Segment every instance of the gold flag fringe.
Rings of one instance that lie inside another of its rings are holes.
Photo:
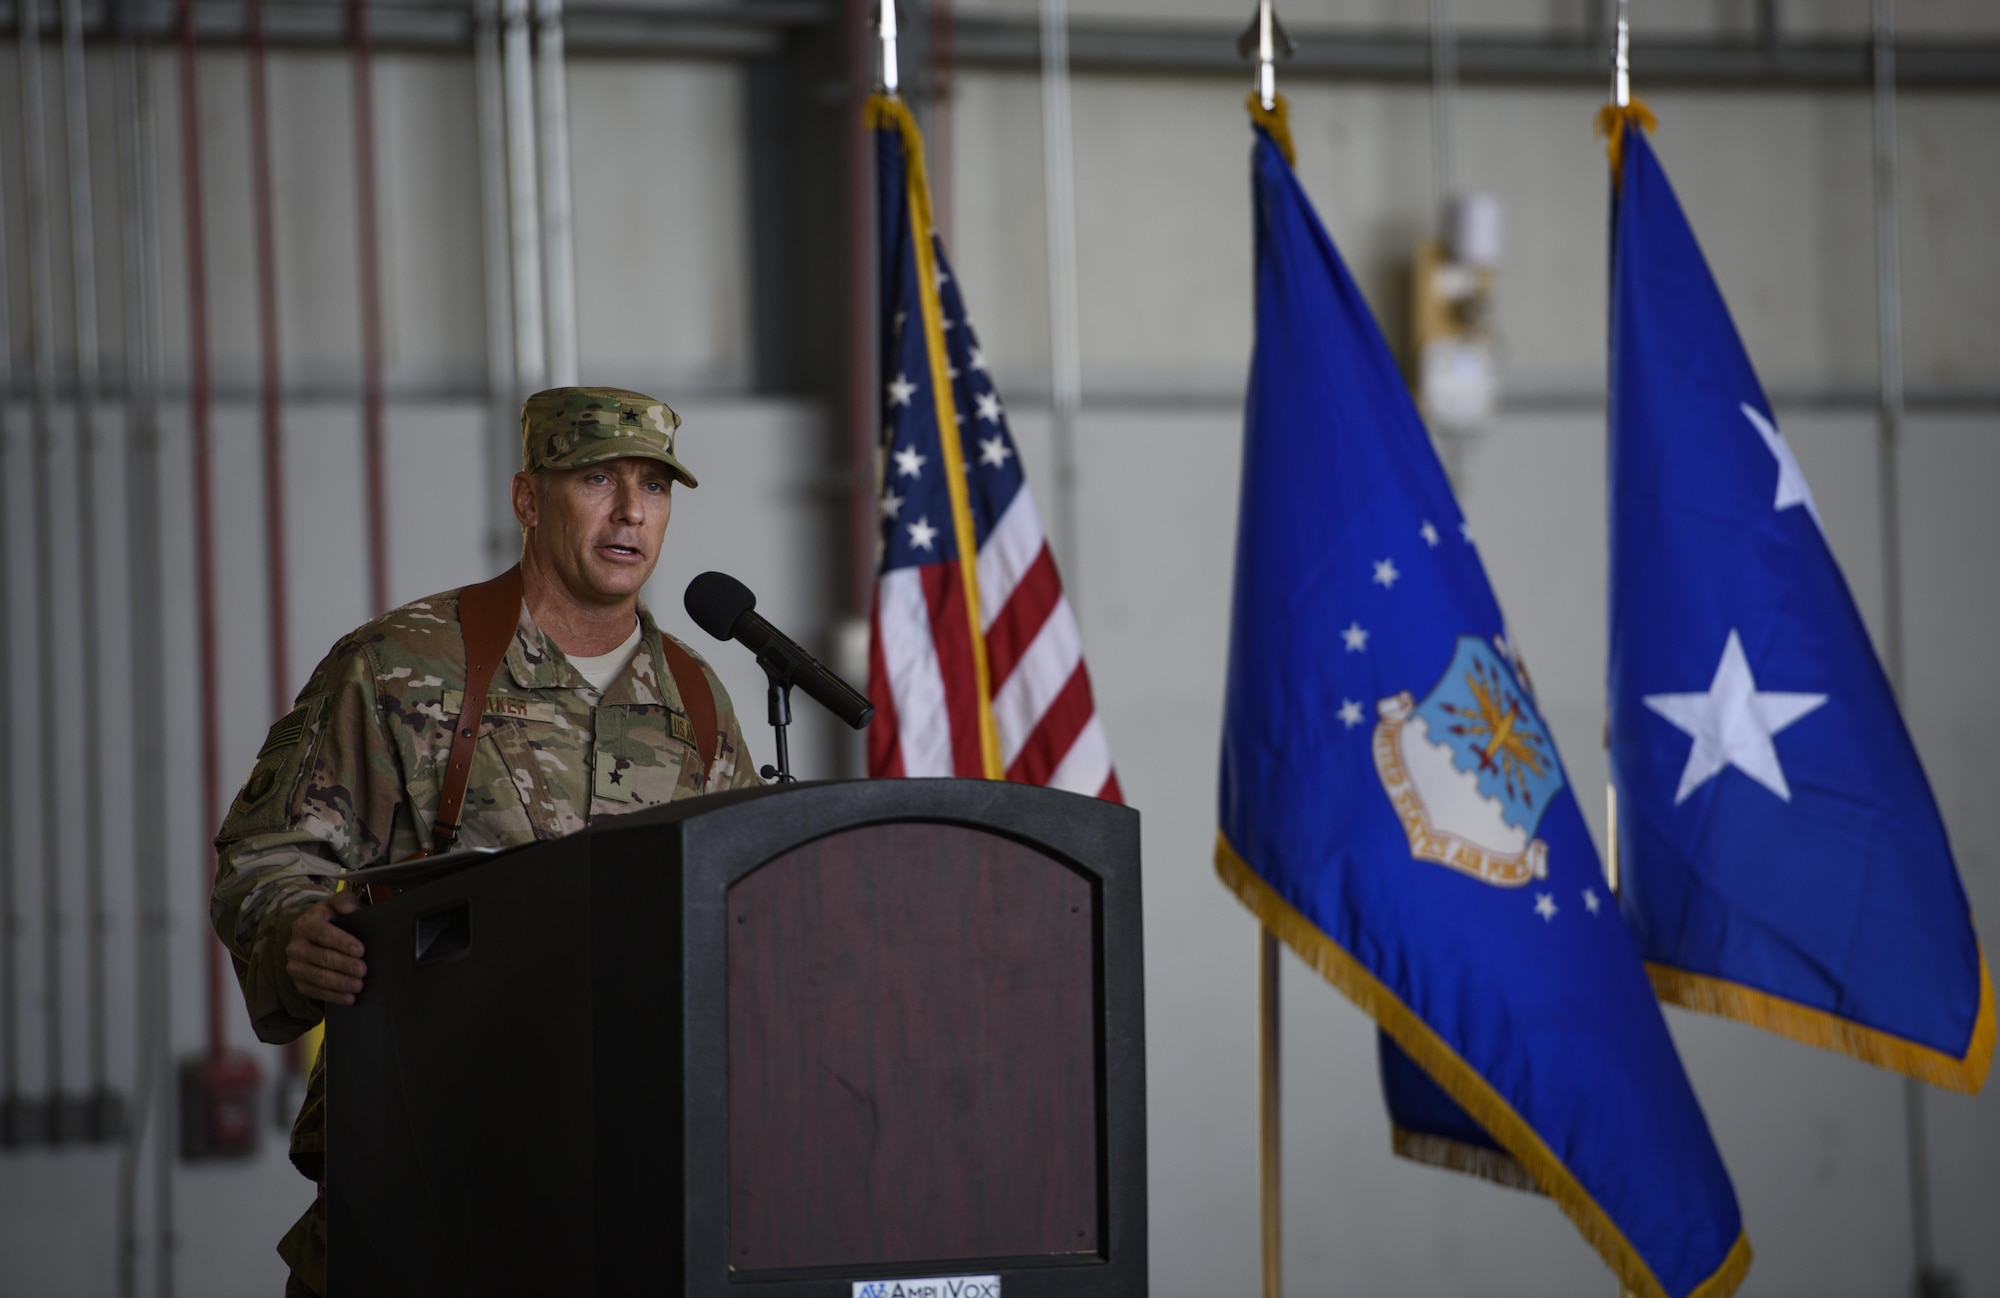
[[[1259,93],[1253,91],[1247,96],[1246,105],[1255,125],[1264,130],[1278,147],[1289,165],[1296,167],[1296,156],[1289,125],[1289,108],[1287,99],[1281,94],[1274,95],[1274,107],[1268,110],[1263,107]]]
[[[1565,1213],[1626,1287],[1643,1298],[1669,1298],[1662,1285],[1621,1231],[1538,1134],[1491,1085],[1374,975],[1280,896],[1237,853],[1219,830],[1215,856],[1218,877],[1270,931],[1378,1023],[1453,1099],[1499,1143]],[[1685,1298],[1728,1298],[1744,1280],[1753,1259],[1746,1233],[1741,1232],[1715,1271]]]
[[[1979,1008],[1962,1058],[1738,983],[1652,963],[1646,966],[1658,999],[1689,1009],[1741,1021],[1802,1043],[1844,1054],[1953,1091],[1977,1095],[1986,1080],[1996,1044],[1995,994],[1986,960],[1981,952]]]
[[[1595,133],[1607,138],[1607,152],[1614,183],[1622,176],[1622,151],[1626,124],[1649,133],[1653,132],[1657,125],[1657,118],[1650,108],[1635,96],[1628,105],[1605,104],[1599,109],[1594,120]]]
[[[1392,1150],[1397,1156],[1413,1162],[1460,1172],[1512,1189],[1545,1197],[1546,1193],[1520,1163],[1503,1152],[1431,1134],[1415,1132],[1399,1126],[1392,1126]]]

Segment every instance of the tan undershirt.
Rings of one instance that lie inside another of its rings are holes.
[[[569,662],[589,683],[593,690],[600,694],[614,681],[636,655],[641,641],[641,627],[635,617],[634,628],[625,641],[607,654],[587,657],[570,654],[565,655]]]

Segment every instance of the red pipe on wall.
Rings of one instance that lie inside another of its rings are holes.
[[[193,0],[178,0],[178,37],[182,181],[186,241],[190,376],[189,411],[192,447],[200,706],[202,805],[205,811],[202,859],[210,863],[205,873],[205,887],[212,885],[212,835],[223,814],[220,766],[217,611],[210,453],[211,407],[205,260],[205,225],[201,171],[197,41]],[[219,1063],[228,1049],[224,1005],[224,953],[219,938],[208,943],[207,982],[207,1029],[210,1060]]]
[[[848,0],[845,11],[848,28],[847,73],[849,104],[847,112],[848,158],[848,421],[850,610],[856,617],[867,617],[872,607],[877,530],[876,471],[879,401],[875,363],[874,221],[872,135],[864,121],[864,105],[874,83],[875,5],[869,0]]]
[[[369,549],[371,614],[382,612],[390,606],[387,558],[388,532],[383,414],[381,313],[372,83],[372,53],[366,0],[350,0],[350,38],[353,87],[362,349],[363,422]]]
[[[283,398],[267,74],[267,48],[263,18],[263,0],[246,0],[245,21],[259,330],[260,404],[263,450],[269,656],[273,719],[286,714],[290,705],[289,608],[283,441]],[[285,1070],[294,1075],[300,1071],[300,1050],[296,1039],[284,1047]]]
[[[286,543],[281,360],[266,66],[267,53],[263,20],[263,0],[247,0],[245,9],[259,332],[261,418],[263,440],[267,587],[273,719],[289,710],[288,570]]]

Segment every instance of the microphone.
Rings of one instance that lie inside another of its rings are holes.
[[[710,571],[696,576],[685,589],[684,607],[695,623],[718,640],[737,640],[751,650],[774,684],[798,687],[856,730],[867,727],[875,712],[874,704],[755,611],[756,597],[743,583],[724,573]]]

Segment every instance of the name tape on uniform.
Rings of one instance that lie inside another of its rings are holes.
[[[533,701],[513,696],[488,694],[484,716],[517,719],[552,724],[556,721],[557,710],[555,703]],[[464,708],[463,691],[449,690],[443,694],[442,709],[446,719],[455,721]]]

